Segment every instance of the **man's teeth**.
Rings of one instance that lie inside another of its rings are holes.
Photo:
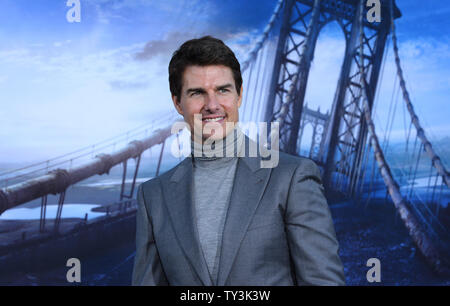
[[[204,121],[209,122],[216,122],[221,120],[225,117],[217,117],[219,118],[205,119],[204,120]]]

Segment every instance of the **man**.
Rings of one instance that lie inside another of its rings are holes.
[[[261,156],[248,157],[249,146],[254,144],[238,127],[238,110],[241,104],[243,92],[240,66],[233,52],[220,40],[207,36],[185,42],[174,54],[169,65],[169,81],[174,106],[183,117],[191,131],[192,154],[171,170],[141,185],[138,191],[138,202],[136,244],[137,248],[133,274],[133,285],[344,285],[343,267],[338,254],[338,246],[329,209],[323,194],[319,170],[313,162],[307,159],[280,153],[278,164],[274,169],[261,167]],[[232,152],[232,156],[217,154],[210,156],[213,151]],[[208,140],[212,140],[214,145],[204,145]]]

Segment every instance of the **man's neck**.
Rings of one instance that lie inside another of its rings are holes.
[[[239,153],[244,141],[244,134],[237,124],[236,127],[227,134],[224,138],[215,140],[213,141],[209,140],[203,141],[202,145],[201,143],[191,140],[191,154],[193,158],[204,160],[213,160],[224,157],[231,158],[239,156]]]

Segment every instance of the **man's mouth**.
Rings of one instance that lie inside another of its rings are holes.
[[[213,116],[215,117],[210,116],[208,117],[202,118],[202,121],[205,122],[220,122],[224,120],[225,118],[225,116]]]

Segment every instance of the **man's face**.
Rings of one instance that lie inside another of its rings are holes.
[[[194,136],[194,131],[203,131],[202,140],[209,139],[220,139],[226,136],[234,127],[239,118],[238,110],[242,101],[242,86],[240,93],[237,92],[232,72],[230,68],[222,65],[212,65],[210,66],[189,66],[185,69],[182,80],[182,86],[179,101],[172,95],[172,99],[177,110],[184,118],[184,119],[190,126],[192,137]],[[194,115],[202,115],[202,121],[194,120]],[[223,133],[214,132],[214,128]]]

